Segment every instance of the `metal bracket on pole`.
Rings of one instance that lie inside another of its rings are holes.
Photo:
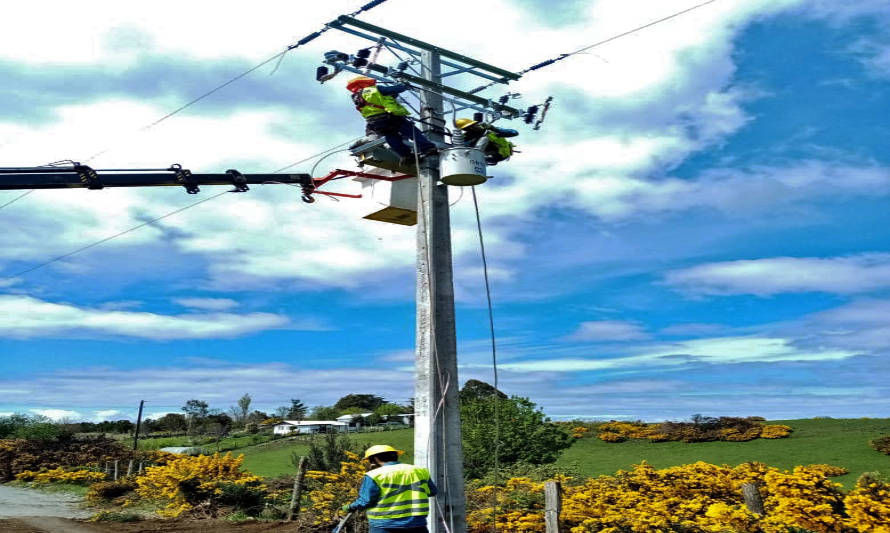
[[[175,164],[170,167],[175,173],[175,178],[186,190],[187,194],[196,194],[200,192],[200,189],[197,182],[192,175],[191,171],[187,169],[182,169],[180,165]]]
[[[74,170],[79,176],[82,183],[90,190],[96,190],[103,189],[104,186],[101,180],[95,171],[89,166],[78,164],[74,164]]]
[[[225,172],[233,177],[232,178],[234,189],[229,192],[234,192],[238,193],[250,191],[247,184],[246,179],[243,174],[238,171],[234,169],[230,169]]]

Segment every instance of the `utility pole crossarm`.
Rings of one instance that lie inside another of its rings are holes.
[[[311,184],[311,176],[307,174],[242,174],[236,170],[229,170],[224,173],[194,173],[175,165],[166,169],[117,169],[95,170],[87,166],[78,164],[67,167],[36,167],[0,168],[0,190],[79,188],[98,189],[116,187],[184,186],[189,193],[197,192],[199,185],[233,185],[237,191],[246,191],[249,184],[279,183],[297,185]]]

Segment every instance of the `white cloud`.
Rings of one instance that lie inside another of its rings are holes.
[[[565,338],[566,340],[586,342],[589,341],[627,341],[648,339],[649,335],[639,323],[615,320],[606,320],[604,321],[594,321],[582,322],[574,333]]]
[[[65,335],[109,335],[158,340],[234,337],[269,329],[321,329],[320,325],[311,321],[295,322],[282,315],[267,313],[250,313],[242,314],[220,313],[165,315],[147,312],[113,311],[80,307],[68,304],[47,302],[26,296],[0,296],[0,333],[7,337],[26,338]]]
[[[783,257],[710,263],[668,272],[664,281],[669,285],[682,290],[698,294],[724,295],[735,294],[751,294],[762,296],[793,292],[825,292],[843,294],[863,293],[890,287],[890,254],[873,253],[852,256],[825,258],[805,258]]]
[[[770,337],[747,336],[743,337],[724,337],[704,338],[635,348],[631,356],[603,358],[584,358],[574,357],[530,360],[502,363],[498,367],[517,372],[579,372],[614,369],[650,371],[655,367],[680,367],[690,364],[726,364],[791,361],[820,361],[845,359],[861,354],[861,351],[828,347],[798,347],[791,339]],[[469,368],[483,368],[481,364],[465,365]]]
[[[120,415],[121,411],[114,409],[109,409],[105,410],[99,410],[94,412],[94,418],[96,422],[100,422],[108,420],[112,420],[112,416],[115,419],[120,419]]]
[[[226,298],[176,298],[174,302],[185,307],[189,308],[216,311],[224,311],[238,306],[238,303],[234,300]]]
[[[76,420],[80,419],[81,415],[78,411],[59,409],[30,409],[31,412],[52,419],[50,420],[59,421],[68,419],[72,420]]]

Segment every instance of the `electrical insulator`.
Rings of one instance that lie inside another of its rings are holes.
[[[351,65],[357,68],[360,68],[365,66],[368,65],[368,60],[363,58],[357,57],[355,58],[354,58]]]
[[[347,61],[349,58],[347,54],[341,52],[335,51],[329,51],[324,54],[325,62],[331,63],[332,62],[343,61]]]
[[[328,75],[329,74],[329,70],[327,67],[323,66],[319,66],[316,70],[316,80],[318,81],[322,81],[324,77]]]
[[[476,112],[473,116],[473,120],[477,122],[484,122],[484,114],[480,112]]]
[[[504,105],[509,101],[510,97],[510,95],[508,94],[500,97],[498,101],[499,101],[500,104],[504,104]]]
[[[408,63],[406,62],[401,62],[397,65],[396,70],[401,71],[403,71],[407,69],[408,65]]]
[[[356,54],[356,57],[364,59],[366,59],[370,57],[371,51],[369,48],[359,50]]]
[[[531,124],[534,122],[536,114],[538,113],[539,106],[535,105],[529,107],[523,117],[525,124]]]

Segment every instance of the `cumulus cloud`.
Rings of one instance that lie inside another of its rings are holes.
[[[606,320],[604,321],[594,321],[582,322],[574,333],[566,337],[566,340],[587,342],[594,341],[633,341],[646,339],[650,336],[639,323],[615,320]]]
[[[43,416],[55,421],[68,420],[75,420],[80,419],[82,415],[78,411],[61,409],[31,409],[30,412]]]
[[[842,294],[852,294],[884,289],[890,286],[890,254],[880,253],[871,253],[860,255],[828,258],[805,258],[783,257],[710,263],[668,272],[665,277],[665,282],[672,287],[692,293],[714,295],[749,294],[764,296],[782,293],[823,292]]]
[[[116,409],[108,409],[104,410],[99,410],[94,412],[94,418],[96,422],[100,422],[113,419],[120,419],[121,411]]]
[[[242,314],[218,313],[167,315],[145,312],[119,311],[86,308],[64,303],[53,303],[26,296],[0,295],[0,332],[7,337],[20,338],[90,335],[106,335],[158,340],[216,338],[235,337],[270,329],[321,329],[320,325],[310,320],[302,322],[292,321],[286,316],[268,313],[250,313]]]

